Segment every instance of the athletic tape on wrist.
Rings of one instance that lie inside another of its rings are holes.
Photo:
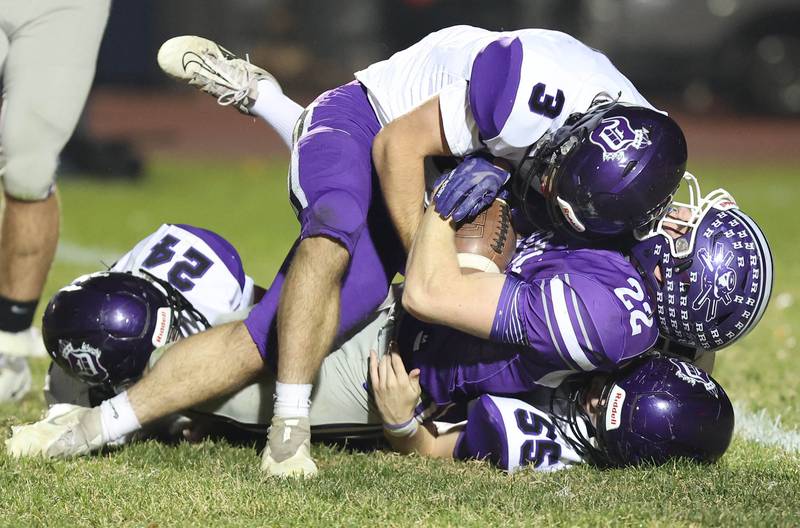
[[[418,431],[419,424],[415,417],[413,417],[407,421],[401,424],[384,424],[383,428],[387,435],[400,438],[413,436]]]

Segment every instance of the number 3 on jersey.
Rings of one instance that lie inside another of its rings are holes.
[[[212,266],[212,261],[192,246],[182,254],[182,258],[172,265],[167,274],[168,282],[180,291],[185,292],[194,288],[195,284],[192,280],[201,278]],[[152,247],[149,254],[142,264],[144,268],[150,269],[172,261],[176,255],[174,247],[181,240],[171,235],[166,235]]]
[[[649,328],[653,325],[652,310],[648,302],[644,300],[644,294],[640,282],[630,276],[627,281],[632,288],[620,287],[613,291],[630,313],[630,324],[632,332],[632,336],[639,335],[642,331],[642,323]],[[634,309],[634,304],[631,299],[641,303],[642,310]]]
[[[538,83],[533,87],[531,96],[529,100],[529,107],[532,112],[541,115],[554,119],[562,112],[565,101],[565,97],[564,93],[561,89],[557,89],[555,95],[550,95],[546,93],[547,86],[543,83]]]

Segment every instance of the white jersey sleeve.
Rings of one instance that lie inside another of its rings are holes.
[[[499,468],[508,472],[514,472],[529,466],[536,471],[549,471],[560,470],[583,461],[580,455],[574,450],[553,421],[549,413],[527,402],[512,398],[484,395],[472,402],[468,413],[467,424],[460,436],[454,451],[454,457],[458,459],[486,459]]]
[[[471,110],[479,131],[481,140],[493,155],[514,160],[520,159],[525,149],[540,139],[545,133],[561,128],[572,113],[585,113],[598,97],[653,108],[625,76],[616,69],[606,56],[564,33],[549,30],[527,29],[502,34],[478,53],[471,67],[468,98]]]
[[[239,254],[232,245],[216,233],[189,225],[164,224],[154,233],[142,240],[130,251],[124,255],[112,266],[111,271],[130,272],[141,275],[143,270],[169,283],[177,290],[199,311],[204,315],[212,326],[230,320],[230,313],[248,309],[253,303],[254,282],[244,271]]]
[[[356,79],[367,88],[369,98],[381,125],[385,125],[433,96],[438,96],[445,136],[452,153],[459,157],[478,150],[488,150],[494,155],[515,161],[521,158],[526,148],[540,139],[546,133],[562,126],[571,113],[586,112],[599,95],[636,105],[652,108],[627,78],[618,71],[604,55],[568,35],[556,31],[533,29],[505,32],[493,32],[469,26],[454,26],[430,34],[412,46],[355,74]]]

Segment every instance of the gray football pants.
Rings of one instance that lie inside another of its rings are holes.
[[[328,355],[323,362],[312,392],[310,415],[313,436],[357,436],[381,430],[381,418],[367,389],[369,354],[373,349],[380,359],[387,351],[389,343],[394,333],[394,297],[391,293],[387,299],[357,331]],[[249,385],[233,395],[195,407],[191,410],[213,419],[228,421],[246,429],[266,431],[272,419],[275,387],[275,373],[266,373],[264,378],[259,382]],[[69,376],[59,367],[52,364],[45,385],[45,399],[48,404],[63,403],[86,406],[90,406],[89,389],[87,385]],[[150,363],[155,363],[161,355],[154,353]]]
[[[51,195],[58,156],[77,124],[93,81],[98,51],[110,8],[110,0],[0,0],[0,67],[2,72],[3,102],[0,117],[0,178],[6,192],[17,199],[35,201],[44,199]]]

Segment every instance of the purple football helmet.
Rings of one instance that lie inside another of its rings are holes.
[[[584,114],[576,114],[568,119],[566,124],[530,147],[515,172],[512,188],[527,216],[542,228],[553,228],[574,237],[589,239],[606,238],[628,233],[662,216],[679,185],[686,166],[687,150],[685,138],[679,126],[668,116],[650,109],[611,101],[596,105]],[[541,226],[541,201],[534,196],[538,193],[543,195],[549,226]]]
[[[720,188],[701,198],[699,186],[693,175],[686,173],[685,178],[689,184],[690,204],[674,202],[673,206],[687,208],[691,215],[688,221],[667,217],[654,222],[647,231],[635,234],[640,241],[631,248],[631,260],[643,278],[651,298],[655,304],[664,350],[701,349],[707,351],[723,348],[744,336],[759,322],[769,302],[773,279],[773,266],[771,252],[764,233],[751,218],[739,210],[732,196]],[[684,233],[677,238],[671,237],[666,226],[670,225],[685,229]]]
[[[615,467],[645,463],[662,464],[673,458],[680,457],[708,463],[714,462],[723,455],[731,441],[734,424],[734,413],[730,400],[720,385],[701,369],[679,359],[663,356],[656,353],[636,360],[629,366],[609,377],[603,385],[594,426],[585,410],[584,405],[588,383],[576,384],[570,394],[571,404],[569,417],[565,420],[569,426],[576,450],[598,466]]]
[[[45,346],[53,361],[70,374],[93,386],[102,386],[114,390],[125,386],[141,377],[153,351],[158,347],[174,341],[181,336],[181,328],[187,325],[203,328],[210,327],[205,317],[194,309],[188,301],[168,283],[144,272],[148,278],[118,272],[100,272],[81,277],[57,292],[46,307],[42,324],[42,333]]]

